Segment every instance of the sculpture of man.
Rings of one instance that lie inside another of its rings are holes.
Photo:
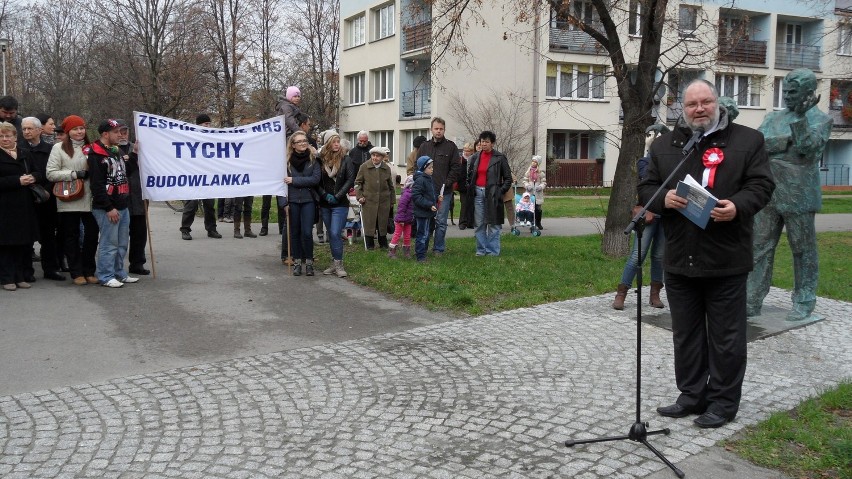
[[[810,69],[796,69],[787,74],[783,83],[783,97],[788,109],[769,113],[758,130],[763,133],[776,188],[769,204],[754,217],[754,270],[749,274],[747,308],[748,316],[759,316],[763,301],[769,290],[773,269],[774,254],[782,229],[785,225],[792,252],[794,271],[793,308],[787,316],[788,321],[800,321],[808,318],[815,307],[818,276],[818,259],[814,219],[821,206],[821,187],[818,174],[820,160],[830,136],[833,120],[815,106],[820,98],[814,95],[817,84],[816,75]]]

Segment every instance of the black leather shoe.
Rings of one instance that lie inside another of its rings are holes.
[[[656,410],[661,416],[675,418],[680,418],[685,417],[691,414],[697,414],[698,412],[690,408],[683,406],[676,403],[668,406],[658,407]]]
[[[140,266],[138,267],[131,267],[128,269],[129,273],[140,275],[148,275],[151,273],[150,270],[144,268],[144,267]]]
[[[268,234],[268,227],[261,227],[259,234],[259,236],[267,236]]]
[[[207,236],[210,238],[221,239],[222,237],[222,235],[216,230],[210,230],[209,232],[208,230]]]
[[[703,414],[697,418],[693,421],[698,427],[703,428],[717,428],[723,426],[730,420],[723,416],[717,414],[713,412],[708,411]]]
[[[191,232],[183,231],[181,233],[182,240],[191,240],[193,239],[190,233]]]
[[[66,277],[56,272],[45,272],[44,274],[44,278],[47,279],[57,281],[63,281],[67,278]]]
[[[35,283],[37,281],[35,277],[36,276],[30,276],[25,278],[25,282],[31,283]]]

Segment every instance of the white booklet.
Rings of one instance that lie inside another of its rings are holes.
[[[711,212],[718,202],[718,199],[714,196],[691,176],[687,174],[684,180],[678,182],[676,190],[677,195],[688,200],[686,207],[677,210],[702,229],[705,229],[710,217]]]

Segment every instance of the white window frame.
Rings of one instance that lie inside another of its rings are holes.
[[[773,85],[773,108],[776,110],[781,110],[786,109],[786,105],[783,96],[783,83],[784,77],[775,77]]]
[[[643,6],[641,2],[637,0],[631,0],[629,6],[628,35],[634,37],[642,37],[641,32],[643,16],[642,11]]]
[[[347,48],[351,48],[363,45],[366,43],[366,15],[362,13],[347,20],[346,19],[347,39]]]
[[[791,45],[803,45],[803,25],[796,23],[785,23],[784,43]]]
[[[760,107],[760,101],[762,81],[762,77],[746,75],[724,74],[717,76],[716,86],[720,96],[726,96],[734,99],[738,107]],[[740,94],[741,91],[745,93],[745,99]]]
[[[550,94],[547,89],[547,83],[551,77],[546,76],[546,97],[552,99],[584,100],[588,101],[605,99],[606,67],[601,65],[560,63],[550,61],[547,65],[549,71],[551,65],[556,66],[555,89],[554,94]],[[588,69],[589,80],[585,85],[588,89],[588,95],[579,97],[578,93],[581,86],[579,78],[582,69]],[[569,93],[562,91],[563,75],[570,75],[571,84]]]
[[[379,40],[393,36],[395,33],[395,3],[391,3],[372,9],[374,30],[374,40]]]
[[[701,10],[700,6],[684,4],[680,4],[678,14],[678,28],[679,36],[683,38],[694,38],[699,22],[699,17]],[[686,11],[690,13],[689,17],[684,18]]]
[[[841,23],[838,27],[838,46],[837,55],[852,55],[852,23]]]
[[[372,143],[376,146],[382,146],[387,148],[391,151],[388,156],[389,160],[393,163],[396,164],[394,160],[394,147],[393,145],[394,133],[393,129],[388,131],[376,131],[372,132]]]
[[[346,85],[348,96],[348,105],[361,105],[366,102],[365,95],[365,72],[360,72],[346,77]]]
[[[395,80],[394,71],[394,66],[392,65],[387,67],[373,70],[371,71],[372,81],[374,86],[373,91],[373,101],[376,102],[390,101],[394,99],[394,84]]]
[[[413,143],[415,137],[420,136],[429,137],[429,129],[419,129],[417,130],[407,130],[401,132],[404,142],[403,148],[404,150],[404,155],[400,157],[399,166],[407,166],[407,157],[414,150]]]

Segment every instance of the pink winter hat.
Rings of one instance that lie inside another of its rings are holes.
[[[296,86],[289,86],[286,91],[286,99],[292,101],[293,98],[297,96],[301,97],[300,89]]]

